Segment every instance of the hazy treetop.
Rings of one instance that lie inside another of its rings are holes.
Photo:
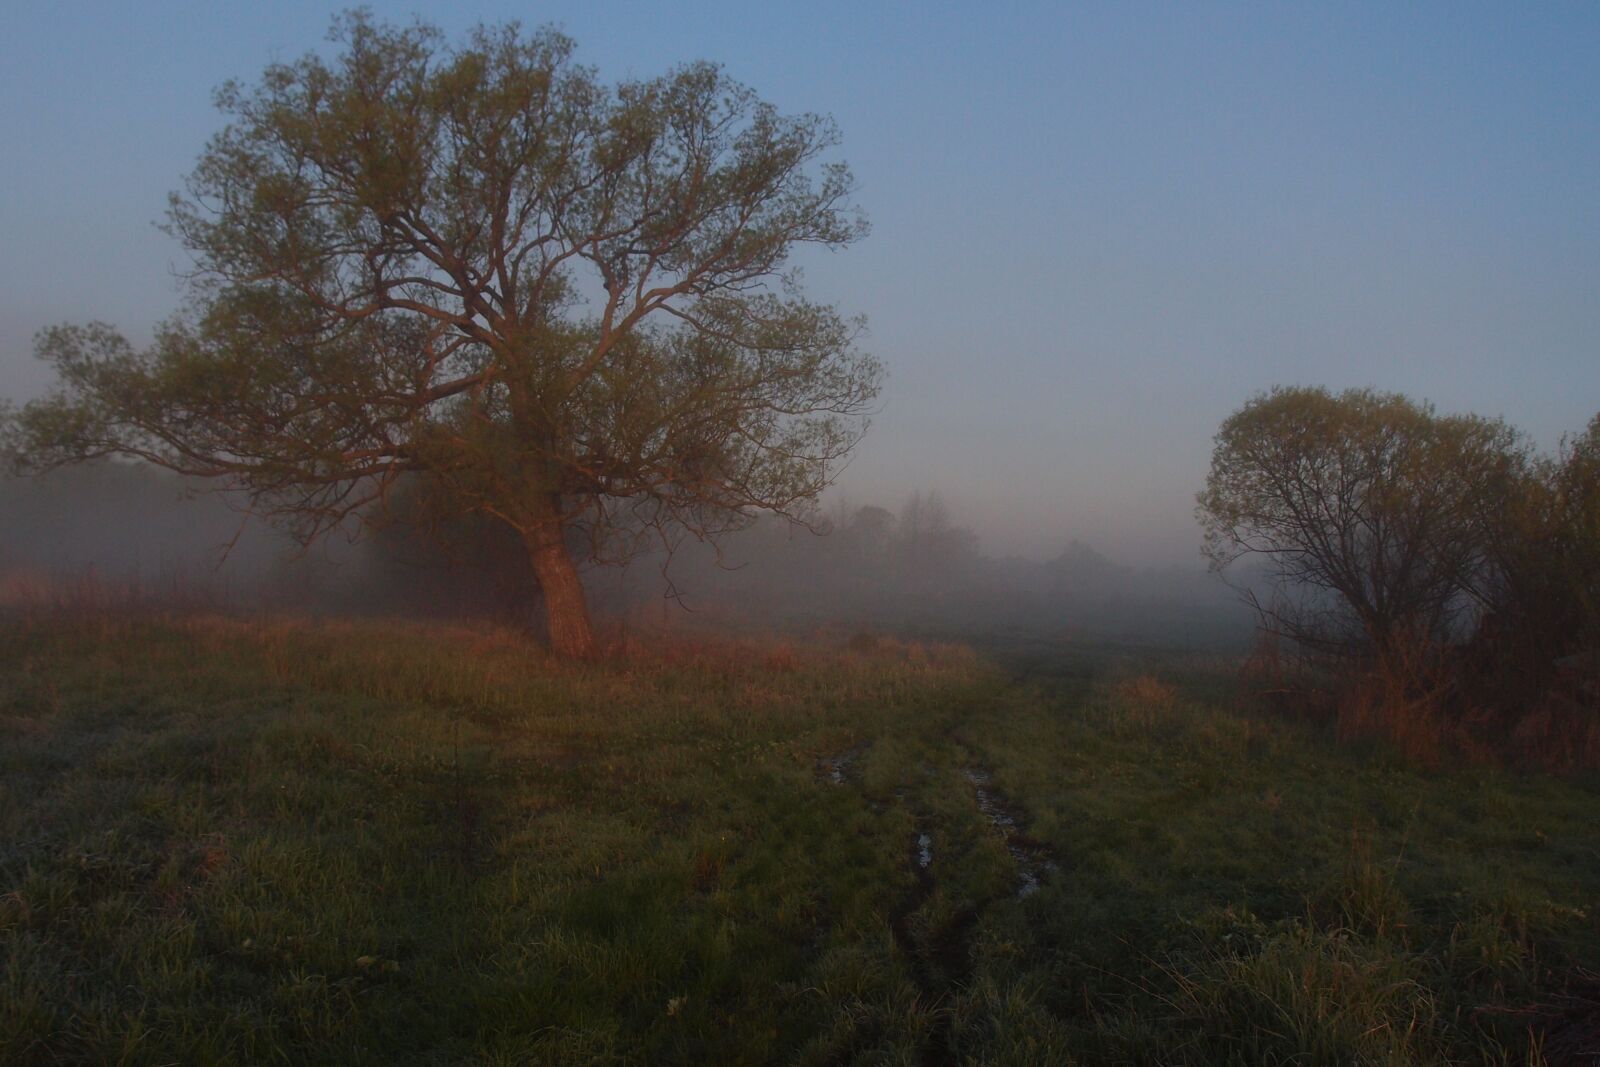
[[[538,5],[375,4],[389,18],[420,11],[453,33],[480,19],[544,18],[561,24],[606,78],[649,75],[685,59],[712,58],[783,109],[833,113],[875,233],[849,256],[809,262],[812,294],[871,318],[870,348],[889,366],[888,406],[843,483],[856,501],[897,500],[914,487],[937,487],[994,550],[1053,556],[1074,536],[1131,553],[1195,559],[1199,540],[1190,512],[1216,427],[1248,394],[1276,383],[1376,387],[1431,399],[1443,410],[1501,415],[1545,444],[1588,423],[1600,394],[1600,211],[1600,10],[1591,6],[1333,5],[1325,10],[1122,5],[1064,10],[1045,3],[940,10],[853,4],[617,7],[561,2]],[[174,309],[179,248],[151,226],[213,129],[212,88],[318,44],[337,5],[301,3],[253,9],[156,3],[67,15],[59,5],[21,0],[0,50],[0,132],[7,147],[0,215],[11,253],[0,268],[0,396],[30,397],[46,383],[28,352],[35,329],[65,319],[107,318],[139,336]]]

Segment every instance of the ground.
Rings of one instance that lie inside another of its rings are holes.
[[[870,638],[789,644],[679,640],[594,664],[555,664],[515,632],[411,623],[66,617],[6,621],[0,637],[0,1063],[576,1064],[1591,1063],[1600,1039],[1600,864],[1595,780],[1473,767],[1420,768],[1381,748],[1339,745],[1316,725],[1250,707],[1227,660],[1047,643],[989,654]]]

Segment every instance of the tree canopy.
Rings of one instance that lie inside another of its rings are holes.
[[[1280,388],[1253,398],[1222,424],[1197,513],[1205,532],[1205,552],[1217,570],[1246,555],[1263,560],[1277,599],[1258,605],[1268,625],[1313,648],[1371,653],[1387,668],[1396,669],[1418,649],[1451,635],[1469,611],[1490,601],[1495,574],[1490,550],[1499,506],[1515,497],[1530,468],[1527,450],[1518,434],[1501,421],[1472,416],[1443,416],[1402,396],[1362,389],[1333,394],[1324,389]]]
[[[595,647],[571,547],[581,539],[594,558],[625,558],[644,534],[714,536],[762,509],[793,515],[818,494],[861,435],[881,379],[879,364],[854,346],[861,324],[804,297],[789,259],[798,246],[845,247],[865,234],[845,165],[825,160],[838,135],[826,117],[782,114],[710,63],[689,64],[657,78],[607,85],[573,58],[573,42],[555,30],[483,25],[454,45],[428,24],[386,25],[359,11],[335,20],[336,55],[270,65],[255,85],[224,84],[216,103],[229,118],[170,205],[167,224],[194,257],[186,309],[140,350],[106,324],[60,326],[41,333],[36,350],[59,370],[60,389],[15,416],[16,449],[28,465],[44,466],[108,454],[129,455],[247,492],[255,505],[310,540],[381,504],[399,478],[416,473],[449,508],[499,519],[524,540],[542,589],[552,642],[563,654],[588,655]]]
[[[1494,567],[1494,640],[1499,658],[1512,661],[1525,682],[1543,683],[1556,660],[1584,651],[1592,659],[1600,645],[1600,419],[1598,415],[1581,435],[1564,441],[1557,456],[1536,458],[1519,493],[1507,495],[1495,512],[1489,548]]]

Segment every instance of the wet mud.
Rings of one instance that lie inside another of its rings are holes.
[[[831,757],[825,757],[818,762],[818,773],[820,777],[834,785],[841,786],[846,783],[851,767],[865,750],[866,745],[859,745]]]
[[[1017,868],[1018,880],[1015,895],[1022,899],[1038,891],[1045,877],[1059,869],[1059,865],[1042,843],[1023,832],[1021,813],[993,786],[991,773],[981,768],[969,767],[962,772],[974,789],[976,803],[993,828],[999,832]]]
[[[948,1001],[973,980],[972,937],[986,909],[1005,900],[1027,898],[1038,891],[1046,878],[1060,867],[1046,846],[1025,832],[1026,818],[994,785],[991,773],[980,766],[966,766],[961,772],[972,790],[973,799],[979,811],[1003,841],[1018,871],[1012,889],[964,906],[933,930],[919,926],[917,919],[926,912],[939,886],[934,862],[941,846],[938,827],[920,818],[905,843],[904,860],[913,878],[912,883],[888,914],[888,924],[897,951],[906,961],[912,978],[930,1009],[942,1020],[923,1047],[918,1062],[926,1066],[956,1063],[954,1015],[945,1009]],[[868,746],[859,746],[817,762],[818,778],[839,787],[850,783],[852,766]],[[895,790],[894,803],[901,807],[909,802],[906,788]]]

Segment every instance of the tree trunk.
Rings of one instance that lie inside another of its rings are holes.
[[[553,651],[564,658],[594,658],[598,651],[581,582],[572,556],[566,547],[560,522],[547,522],[524,531],[524,540],[528,548],[533,569],[543,596],[549,638]]]

